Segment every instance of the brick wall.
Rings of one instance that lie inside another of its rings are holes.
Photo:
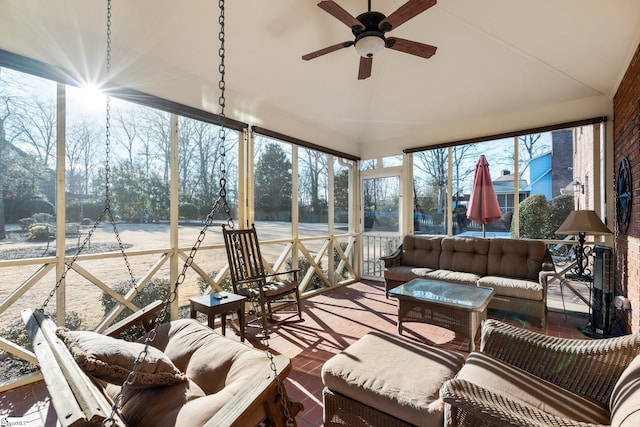
[[[570,155],[573,149],[573,134],[571,130],[553,131],[552,135],[552,197],[556,197],[560,195],[562,190],[573,181],[573,156]]]
[[[633,192],[632,197],[633,203],[631,221],[627,234],[621,234],[617,222],[615,227],[616,245],[616,294],[626,295],[631,301],[632,310],[627,316],[627,331],[636,333],[640,332],[640,46],[639,46],[614,97],[614,121],[613,119],[615,177],[617,178],[618,171],[621,158],[625,156],[630,160]]]

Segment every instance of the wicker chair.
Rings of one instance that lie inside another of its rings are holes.
[[[446,404],[445,424],[455,426],[571,426],[610,425],[620,427],[640,426],[640,356],[640,334],[597,340],[566,339],[547,336],[488,319],[483,325],[480,352],[471,353],[457,378],[446,382],[441,389],[441,396]]]

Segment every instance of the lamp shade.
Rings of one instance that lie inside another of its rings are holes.
[[[577,210],[571,212],[555,233],[561,235],[576,235],[583,232],[586,235],[607,235],[612,233],[604,223],[599,218],[595,211],[591,210]]]
[[[385,46],[385,41],[383,37],[377,32],[365,32],[358,37],[355,42],[355,48],[358,53],[361,57],[369,58],[373,57],[376,53],[380,52]]]

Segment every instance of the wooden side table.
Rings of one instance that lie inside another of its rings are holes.
[[[225,335],[226,329],[226,317],[228,312],[236,311],[238,316],[241,342],[245,341],[245,323],[244,304],[246,296],[225,292],[217,292],[190,299],[190,310],[191,318],[196,319],[196,312],[202,312],[208,316],[208,326],[213,329],[216,315],[221,315],[221,323],[222,335]]]

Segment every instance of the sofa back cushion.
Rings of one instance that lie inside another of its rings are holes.
[[[616,383],[612,392],[610,401],[611,419],[611,425],[617,427],[635,427],[640,426],[640,356],[636,356],[634,359],[624,371]]]
[[[483,238],[461,237],[451,237],[447,238],[443,238],[441,243],[442,251],[440,256],[439,267],[440,269],[486,275],[487,273],[487,259],[489,248],[489,240]]]
[[[546,260],[547,249],[546,244],[542,241],[537,240],[501,239],[490,239],[489,248],[487,274],[491,276],[498,276],[532,280],[537,282],[539,278],[539,273],[543,268],[543,264]]]
[[[417,236],[406,235],[403,241],[403,250],[401,264],[405,265],[409,265],[417,267],[436,269],[439,267],[439,262],[441,251],[441,246],[442,236]]]

